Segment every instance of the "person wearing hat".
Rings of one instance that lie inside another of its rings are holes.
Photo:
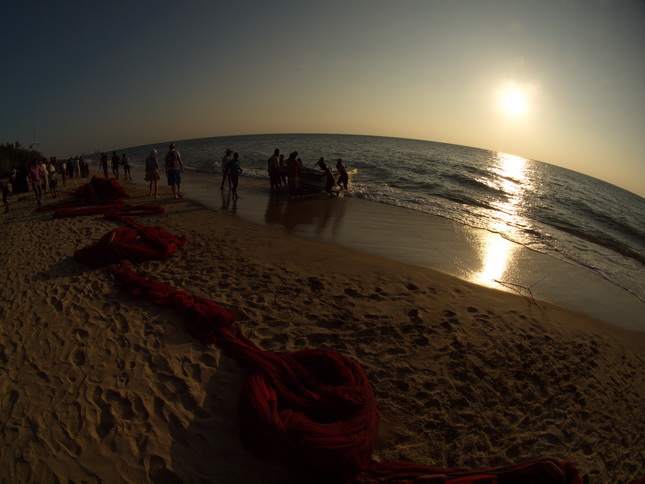
[[[172,189],[174,198],[182,197],[181,190],[181,173],[184,169],[180,154],[176,149],[175,143],[171,143],[169,147],[169,151],[166,155],[165,162],[165,167],[168,180],[168,185],[170,185]]]
[[[232,150],[227,149],[223,158],[222,159],[221,163],[222,177],[221,188],[223,191],[225,183],[227,183],[229,190],[231,187],[231,182],[229,174],[229,170],[228,166],[231,159]]]

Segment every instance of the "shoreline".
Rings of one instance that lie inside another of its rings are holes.
[[[169,260],[140,263],[135,270],[232,309],[244,334],[266,351],[280,352],[319,347],[335,350],[360,363],[374,387],[381,417],[381,430],[374,457],[381,460],[406,460],[435,466],[480,468],[505,465],[546,457],[571,461],[594,481],[629,482],[645,469],[645,409],[640,405],[645,395],[645,336],[545,302],[541,309],[514,294],[494,290],[430,269],[316,240],[286,236],[279,227],[259,225],[206,208],[188,199],[172,199],[167,186],[161,186],[159,200],[148,198],[146,186],[125,182],[133,204],[161,204],[167,212],[138,218],[140,224],[162,226],[171,233],[186,236],[189,243]],[[138,482],[165,480],[235,482],[304,482],[286,466],[249,456],[240,445],[236,424],[237,394],[245,376],[239,365],[216,346],[206,346],[191,338],[173,313],[149,303],[132,300],[116,289],[106,270],[91,270],[73,260],[73,253],[119,225],[98,215],[54,220],[51,213],[38,213],[32,195],[12,201],[12,213],[0,216],[3,227],[0,255],[6,264],[7,281],[0,289],[3,302],[0,337],[1,445],[0,467],[11,482],[83,481]]]
[[[577,311],[629,330],[645,332],[645,303],[629,292],[590,270],[512,242],[495,233],[463,225],[445,218],[395,206],[348,197],[328,199],[324,196],[312,195],[301,201],[289,204],[283,192],[272,193],[264,180],[240,177],[239,199],[236,205],[226,196],[228,192],[219,190],[219,174],[190,171],[183,172],[186,196],[209,209],[228,213],[256,224],[282,228],[285,234],[330,243],[403,262],[431,268],[486,287],[522,295],[532,301],[543,301]]]

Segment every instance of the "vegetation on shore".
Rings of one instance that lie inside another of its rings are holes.
[[[10,171],[15,168],[19,171],[27,169],[30,161],[34,159],[40,159],[44,156],[39,151],[22,147],[20,143],[16,142],[17,143],[7,143],[0,145],[0,178],[7,177]]]

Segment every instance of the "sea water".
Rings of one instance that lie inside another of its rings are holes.
[[[218,172],[220,161],[227,147],[239,153],[245,176],[266,179],[268,188],[267,160],[278,147],[284,155],[297,151],[305,166],[312,167],[321,156],[329,162],[341,157],[348,169],[359,169],[346,195],[444,217],[459,223],[497,233],[511,241],[595,272],[645,302],[645,198],[600,180],[550,164],[509,154],[469,147],[428,141],[370,136],[303,134],[279,134],[205,138],[176,141],[187,169]],[[169,142],[116,150],[128,154],[134,165],[143,165],[151,148],[158,148],[161,161]]]

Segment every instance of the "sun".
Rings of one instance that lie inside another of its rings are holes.
[[[503,91],[501,100],[504,111],[509,115],[518,116],[525,114],[527,110],[527,96],[519,87],[509,87]]]

